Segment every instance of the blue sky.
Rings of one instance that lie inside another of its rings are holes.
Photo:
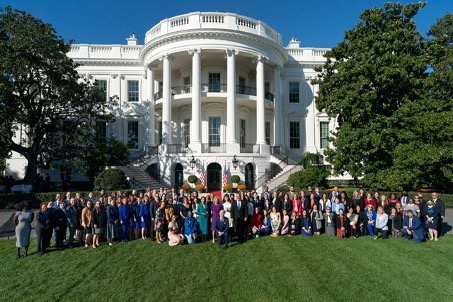
[[[126,44],[126,38],[134,32],[142,44],[145,32],[163,19],[194,11],[207,11],[230,12],[236,13],[264,21],[280,33],[285,47],[293,36],[301,41],[302,47],[332,47],[338,44],[342,39],[345,31],[353,27],[358,23],[360,13],[367,8],[380,7],[388,1],[368,0],[221,0],[107,0],[0,0],[0,7],[8,5],[28,12],[54,26],[59,34],[66,40],[72,39],[77,43],[106,44]],[[426,34],[432,24],[448,12],[453,13],[453,0],[430,0],[424,9],[416,16],[417,28],[422,34]],[[403,3],[418,2],[414,1],[398,1]]]

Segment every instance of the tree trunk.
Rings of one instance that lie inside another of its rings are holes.
[[[30,156],[28,159],[27,169],[23,181],[24,184],[33,184],[36,176],[37,174],[37,159],[36,161],[37,155],[30,155]]]

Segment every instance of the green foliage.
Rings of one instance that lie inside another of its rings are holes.
[[[239,183],[240,181],[241,180],[239,175],[232,175],[231,178],[231,182],[234,183]]]
[[[348,172],[355,178],[363,178],[362,182],[367,186],[395,190],[426,187],[447,191],[453,183],[453,140],[452,81],[452,16],[448,14],[431,29],[430,33],[433,38],[428,41],[416,30],[415,23],[412,19],[425,4],[421,2],[416,4],[385,3],[384,8],[368,9],[361,14],[361,20],[356,27],[346,32],[343,41],[326,54],[327,62],[320,70],[319,78],[312,82],[321,86],[316,99],[317,110],[325,111],[330,117],[337,117],[339,126],[332,134],[331,138],[334,148],[324,151],[328,161],[333,164],[336,174]],[[432,72],[428,72],[427,67],[432,68]]]
[[[327,177],[329,176],[329,172],[321,165],[322,161],[322,155],[318,153],[305,153],[302,158],[300,163],[304,168],[304,170],[296,172],[292,174],[288,177],[287,183],[291,186],[293,186],[297,189],[305,189],[309,186],[313,186],[326,187],[328,182],[327,181]]]
[[[16,151],[25,157],[28,161],[24,182],[31,183],[35,177],[38,165],[45,165],[43,154],[49,154],[53,160],[69,159],[78,154],[83,154],[83,149],[91,147],[90,142],[94,141],[93,124],[99,118],[110,120],[111,116],[105,114],[106,110],[105,94],[86,81],[81,81],[76,69],[77,65],[65,55],[70,49],[70,44],[66,44],[53,27],[25,12],[6,7],[0,10],[0,106],[0,119],[2,123],[0,127],[0,144],[8,151]],[[20,126],[24,138],[20,141],[13,141],[14,135]]]
[[[114,168],[110,169],[107,169],[102,172],[99,175],[95,180],[94,185],[95,183],[95,187],[104,188],[108,189],[109,190],[121,190],[129,188],[129,184],[127,180],[126,176],[124,172],[118,169]]]
[[[188,178],[188,182],[193,184],[197,182],[198,179],[197,176],[193,175],[190,175]]]
[[[447,235],[438,241],[416,244],[401,238],[375,241],[369,236],[357,240],[333,238],[322,235],[313,238],[279,236],[278,238],[266,237],[250,240],[245,244],[232,243],[226,251],[209,242],[170,248],[167,243],[159,245],[149,240],[138,240],[110,246],[103,242],[97,250],[81,248],[53,252],[39,257],[35,255],[36,241],[32,238],[29,257],[15,260],[15,240],[0,240],[0,253],[2,261],[2,272],[6,277],[2,279],[2,300],[7,301],[18,301],[26,298],[31,301],[76,301],[82,299],[88,301],[255,301],[300,301],[302,296],[305,301],[430,301],[436,294],[436,301],[449,301],[453,295],[453,287],[449,286],[453,269],[453,243]],[[337,273],[347,276],[357,276],[359,280],[373,285],[373,290],[363,290],[361,284],[345,278],[340,282],[332,282],[332,276]],[[269,261],[263,266],[263,256],[248,257],[244,266],[244,255],[256,255],[262,251],[284,261]],[[59,280],[59,286],[48,286],[43,290],[42,278],[29,278],[44,275]],[[411,286],[405,286],[388,278],[382,278],[383,270],[387,276],[400,276],[404,270],[404,281]],[[138,278],[145,278],[149,284],[159,284],[150,290],[150,286],[137,286],[137,280],[131,277],[132,272]],[[371,259],[369,255],[385,255],[385,267],[380,259]],[[184,273],[184,280],[176,283],[174,279],[162,276],[180,276]],[[343,255],[347,260],[340,261],[337,257],[330,257],[325,255]],[[17,286],[26,279],[28,284],[18,291]],[[427,291],[427,278],[432,281]],[[200,286],[216,290],[200,290]],[[86,281],[96,279],[95,290],[92,282]],[[189,262],[191,269],[184,269]],[[308,267],[302,270],[300,263]],[[287,276],[298,276],[294,280]],[[276,280],[286,280],[276,284]],[[416,258],[406,255],[417,255]]]
[[[113,138],[111,138],[106,141],[95,141],[93,148],[86,148],[83,153],[74,160],[74,167],[89,177],[92,182],[96,176],[108,166],[113,166],[126,165],[128,162],[129,150],[125,144]]]

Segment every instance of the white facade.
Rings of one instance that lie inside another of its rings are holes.
[[[75,44],[67,55],[80,65],[78,71],[82,77],[95,80],[106,88],[106,102],[112,96],[118,96],[118,105],[110,107],[116,116],[116,121],[105,126],[106,137],[112,136],[128,145],[135,164],[150,166],[160,175],[161,182],[169,186],[185,183],[189,174],[198,175],[209,168],[207,182],[211,189],[216,189],[226,167],[228,175],[237,174],[250,185],[259,188],[269,177],[269,171],[287,164],[286,157],[298,161],[304,152],[321,152],[326,145],[325,133],[335,128],[335,122],[316,110],[314,99],[318,87],[309,81],[317,75],[313,68],[325,62],[324,54],[328,49],[300,47],[299,42],[293,39],[287,47],[283,47],[281,36],[272,28],[263,22],[251,18],[230,13],[204,13],[196,12],[163,20],[146,33],[144,45],[140,45],[134,35],[127,39],[127,45],[97,45]],[[237,169],[232,168],[232,159],[235,154],[239,162]],[[197,165],[192,171],[189,162],[193,155]]]

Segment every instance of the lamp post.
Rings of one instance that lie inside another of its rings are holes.
[[[196,161],[193,155],[192,156],[192,157],[189,163],[190,163],[190,166],[192,170],[194,169],[196,165]]]
[[[232,161],[233,167],[236,171],[236,169],[237,167],[239,162],[236,157],[236,156],[235,154]]]

